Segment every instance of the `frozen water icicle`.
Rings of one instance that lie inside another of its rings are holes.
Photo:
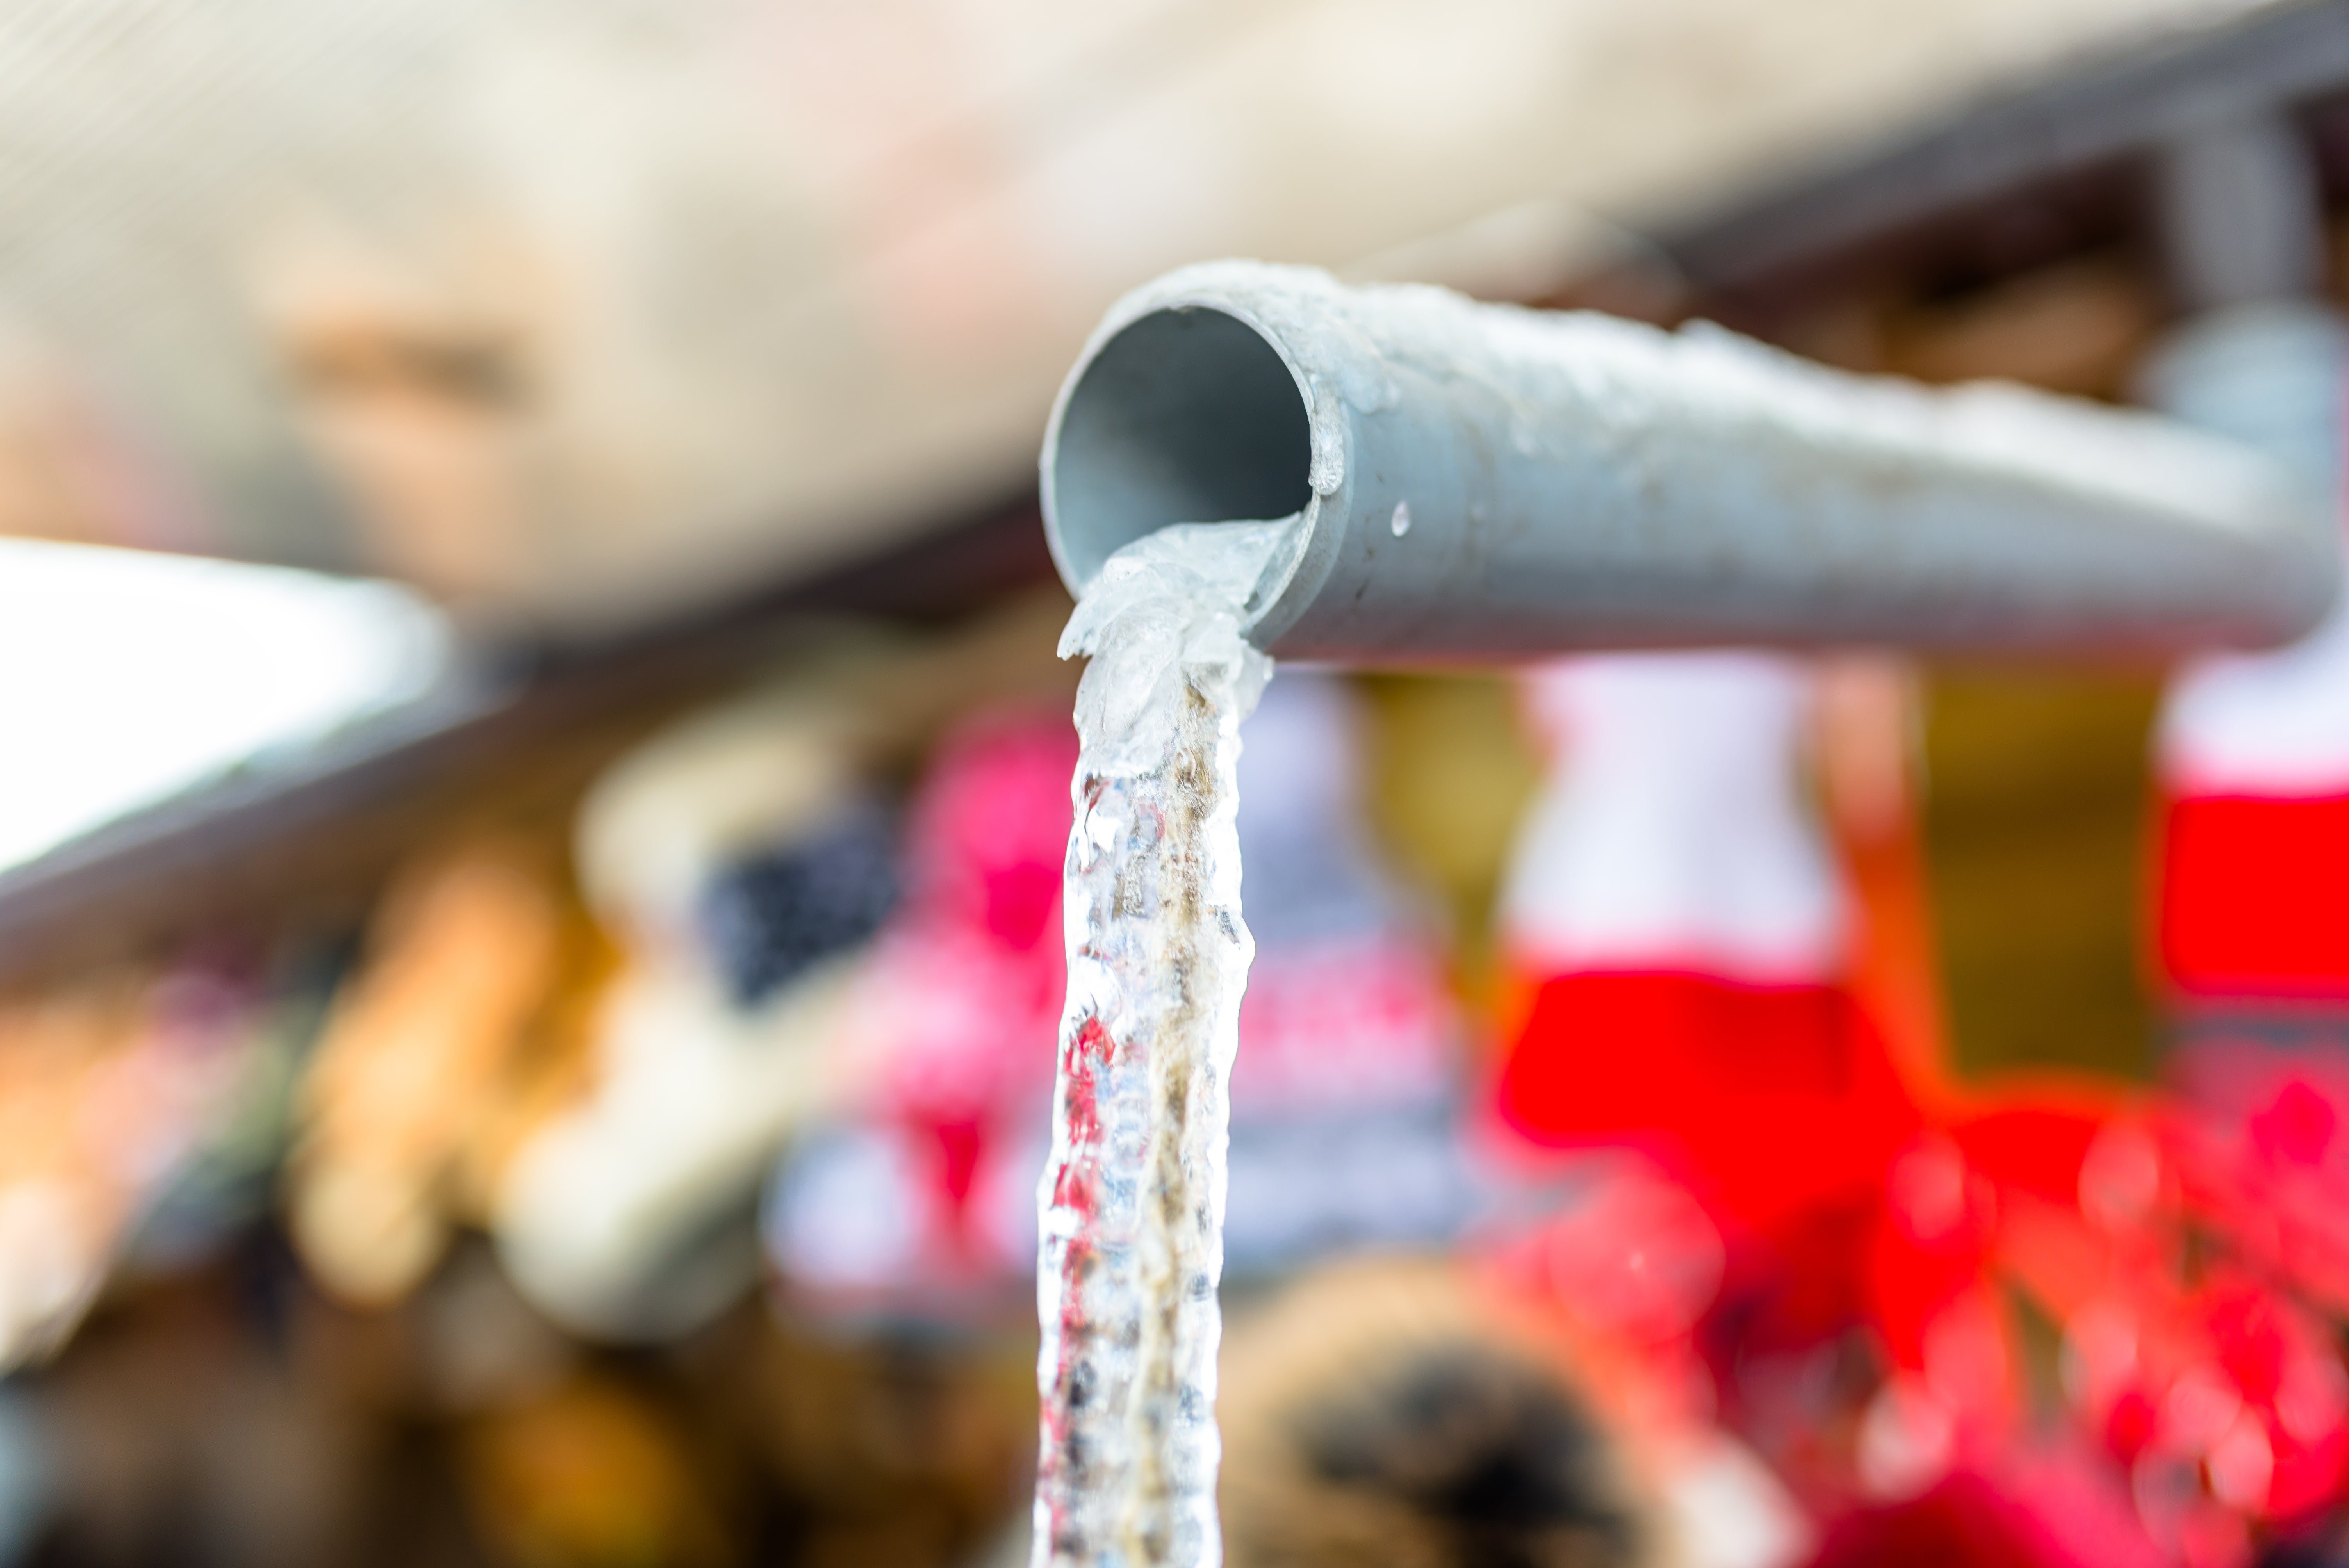
[[[1240,724],[1270,677],[1273,664],[1242,634],[1262,584],[1286,564],[1303,526],[1295,517],[1277,521],[1195,524],[1165,528],[1117,552],[1086,590],[1061,640],[1061,655],[1091,655],[1074,709],[1081,746],[1064,882],[1070,986],[1061,1032],[1052,1149],[1040,1188],[1041,1444],[1036,1497],[1034,1568],[1216,1568],[1222,1555],[1214,1498],[1220,1444],[1213,1418],[1229,1076],[1252,942],[1241,917],[1235,772]]]
[[[1090,748],[1080,764],[1123,774],[1145,772],[1164,752],[1180,711],[1172,696],[1183,672],[1234,665],[1239,715],[1251,710],[1272,668],[1241,636],[1242,617],[1257,605],[1260,586],[1288,558],[1302,529],[1299,516],[1277,521],[1177,525],[1164,528],[1116,552],[1087,587],[1061,639],[1060,656],[1092,655],[1092,663],[1080,685],[1076,725]]]

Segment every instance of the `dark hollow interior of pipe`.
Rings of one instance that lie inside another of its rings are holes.
[[[1107,343],[1083,373],[1062,415],[1052,475],[1055,521],[1067,562],[1080,583],[1088,582],[1118,547],[1175,522],[1275,519],[1301,511],[1309,498],[1310,430],[1302,393],[1286,364],[1254,327],[1219,311],[1194,308],[1161,310],[1133,322]]]

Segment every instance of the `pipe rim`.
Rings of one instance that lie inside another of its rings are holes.
[[[1336,541],[1324,519],[1344,516],[1343,479],[1332,493],[1316,492],[1310,480],[1319,463],[1345,475],[1343,454],[1324,452],[1325,443],[1347,444],[1343,402],[1334,402],[1339,419],[1316,418],[1319,399],[1335,397],[1302,367],[1274,328],[1243,302],[1219,291],[1143,292],[1121,302],[1102,322],[1059,390],[1040,455],[1040,494],[1049,551],[1065,587],[1078,596],[1117,547],[1177,521],[1249,521],[1303,513],[1299,542],[1241,629],[1265,647],[1298,619],[1334,562]],[[1201,469],[1199,448],[1254,410],[1278,423],[1240,462],[1275,465],[1237,480]],[[1126,443],[1148,424],[1149,398],[1132,398],[1134,380],[1177,383],[1172,397],[1189,423],[1170,440]],[[1168,498],[1187,490],[1198,495],[1242,498],[1185,511]],[[1112,493],[1139,470],[1148,496],[1118,498]],[[1096,416],[1107,411],[1123,428],[1104,432]]]

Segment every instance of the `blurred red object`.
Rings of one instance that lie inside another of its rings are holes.
[[[2183,1057],[2187,1098],[2043,1073],[1961,1088],[1917,1047],[1934,1043],[1930,1017],[1893,1020],[1915,1038],[1891,1047],[1870,1008],[1884,1001],[1825,949],[1802,974],[1755,978],[1724,964],[1675,962],[1701,942],[1650,963],[1557,963],[1530,975],[1492,1104],[1517,1148],[1580,1154],[1581,1184],[1567,1205],[1493,1248],[1499,1275],[1636,1367],[1650,1412],[1688,1421],[1717,1414],[1770,1460],[1822,1527],[1818,1563],[2233,1565],[2339,1506],[2349,1465],[2349,1375],[2325,1316],[2349,1310],[2349,1059],[2329,1050],[2211,1048]],[[1710,863],[1651,854],[1644,873],[1671,878],[1696,865],[1700,905]],[[2057,1329],[2059,1367],[2031,1348],[2026,1316]],[[1614,905],[1637,910],[1645,893],[1615,881]],[[1552,872],[1589,875],[1591,864],[1559,856]],[[1693,1376],[1710,1389],[1659,1397]],[[1840,950],[1870,952],[1865,928]],[[1639,721],[1657,724],[1658,689]]]
[[[909,810],[903,896],[854,980],[842,1021],[853,1108],[842,1124],[812,1132],[781,1167],[767,1218],[771,1251],[798,1299],[827,1310],[955,1318],[1003,1305],[1034,1264],[1033,1184],[1046,1131],[1037,1107],[1050,1102],[1053,1037],[1065,979],[1058,909],[1077,741],[1063,715],[1009,709],[976,716],[943,738]]]
[[[2336,909],[2341,889],[2349,886],[2349,793],[2297,799],[2237,795],[2187,796],[2170,802],[2165,815],[2160,852],[2159,956],[2169,981],[2188,995],[2349,999],[2349,923]]]

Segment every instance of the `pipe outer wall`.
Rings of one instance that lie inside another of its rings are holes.
[[[1822,367],[1702,323],[1674,333],[1598,315],[1483,305],[1428,286],[1350,287],[1310,269],[1216,262],[1172,273],[1112,306],[1061,390],[1040,462],[1043,512],[1055,562],[1077,593],[1118,546],[1170,523],[1307,514],[1296,552],[1260,589],[1249,635],[1278,657],[1367,665],[1505,661],[1583,648],[1713,645],[1878,645],[1993,654],[2127,656],[2282,643],[2312,626],[2333,599],[2339,559],[2323,501],[2255,452],[2161,419],[1990,383],[1942,390]]]

